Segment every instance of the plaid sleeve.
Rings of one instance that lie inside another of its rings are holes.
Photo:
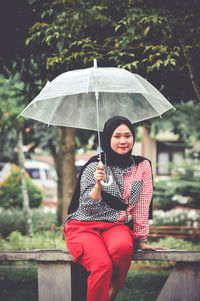
[[[152,198],[153,192],[152,173],[150,163],[150,162],[146,160],[142,162],[142,174],[143,186],[137,202],[135,206],[133,207],[132,211],[133,223],[135,238],[139,240],[143,240],[146,239],[149,232],[148,218],[149,208],[150,203]]]
[[[90,197],[90,193],[95,184],[94,175],[95,170],[98,163],[96,162],[91,162],[85,169],[81,177],[80,184],[80,194],[79,205],[83,213],[87,215],[91,215],[97,212],[99,209],[100,204],[101,200],[101,195],[99,199],[100,200],[95,200]]]

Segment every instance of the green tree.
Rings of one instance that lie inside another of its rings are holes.
[[[116,35],[110,39],[108,45],[114,48],[108,53],[110,59],[114,59],[119,67],[125,68],[134,72],[139,72],[151,80],[158,88],[162,89],[173,102],[195,98],[200,102],[200,89],[198,83],[199,73],[200,71],[198,62],[200,55],[199,49],[200,27],[200,13],[197,0],[185,1],[176,0],[174,1],[131,1],[133,6],[126,10],[125,16],[118,21],[115,29]]]
[[[176,105],[176,110],[174,110],[167,112],[162,120],[156,118],[152,123],[151,130],[151,134],[156,137],[159,132],[168,129],[172,132],[178,135],[180,141],[187,151],[187,156],[197,159],[200,158],[200,118],[199,120],[200,112],[200,106],[192,100],[185,102],[181,102]]]
[[[29,234],[32,232],[32,224],[30,211],[28,190],[25,175],[25,170],[24,163],[25,159],[23,149],[23,136],[24,120],[20,118],[18,120],[17,117],[21,111],[23,106],[22,99],[19,95],[22,88],[22,83],[20,83],[17,77],[12,80],[5,80],[1,78],[0,84],[0,95],[1,101],[0,116],[2,117],[0,120],[0,132],[2,135],[1,130],[5,133],[5,131],[8,131],[14,127],[17,140],[17,147],[18,161],[20,169],[21,190],[23,199],[23,210],[25,218],[26,233]]]
[[[20,74],[20,79],[23,84],[23,88],[21,92],[23,96],[23,102],[24,106],[37,94],[44,84],[46,80],[52,78],[52,71],[46,69],[46,64],[45,60],[49,50],[48,47],[41,48],[41,43],[35,44],[33,48],[25,47],[25,38],[27,37],[28,29],[39,17],[43,9],[43,3],[45,6],[45,1],[29,0],[23,0],[18,3],[8,0],[0,10],[2,14],[2,18],[0,18],[2,34],[2,46],[0,50],[0,61],[1,63],[0,72],[7,76],[17,73]],[[76,177],[74,165],[74,154],[75,142],[71,147],[66,138],[60,139],[66,136],[67,131],[71,137],[70,141],[75,141],[75,133],[73,129],[57,129],[53,128],[45,129],[45,139],[43,139],[44,135],[42,135],[43,128],[36,125],[30,120],[25,121],[26,126],[25,129],[29,130],[29,135],[26,132],[25,139],[26,143],[26,137],[31,136],[32,149],[30,151],[34,150],[35,146],[42,145],[46,149],[50,149],[55,161],[58,176],[59,192],[59,220],[61,223],[62,215],[62,191],[67,184],[62,183],[62,169],[64,165],[62,164],[63,152],[66,154],[69,167],[65,168],[64,181],[69,181],[66,179],[71,179],[70,188],[65,190],[72,192]],[[13,150],[15,149],[17,142],[16,129],[14,125],[8,129],[2,128],[0,138],[3,143],[1,145],[4,150],[1,157],[3,161],[17,161],[16,154]],[[13,99],[13,107],[18,106]],[[9,141],[4,137],[10,137]],[[68,144],[64,145],[64,140]],[[4,30],[6,27],[7,31]]]
[[[6,178],[0,186],[0,195],[1,197],[0,206],[6,209],[20,208],[21,210],[23,207],[23,197],[21,189],[21,177],[19,168],[16,166],[12,166],[10,175]],[[43,194],[40,188],[35,185],[30,177],[26,174],[27,189],[30,197],[30,206],[31,208],[35,208],[40,206],[43,199]]]
[[[74,187],[76,179],[75,174],[75,169],[73,164],[74,160],[75,140],[75,130],[70,128],[61,128],[61,144],[55,156],[54,156],[61,185],[61,189],[57,189],[60,193],[58,200],[59,221],[64,220]],[[76,55],[73,47],[76,47],[76,31],[79,35],[82,30],[82,23],[78,21],[80,12],[81,16],[81,19],[87,19],[88,12],[91,16],[89,16],[90,20],[87,21],[88,25],[93,18],[93,26],[95,21],[93,17],[94,13],[95,13],[98,18],[98,14],[93,11],[84,12],[81,7],[79,9],[78,4],[73,2],[71,6],[67,5],[68,9],[63,17],[66,22],[67,20],[67,26],[71,26],[71,28],[67,30],[67,34],[71,34],[72,40],[67,38],[70,44],[71,52],[72,56],[67,64],[61,64],[56,68],[49,68],[48,65],[44,67],[47,68],[47,74],[51,72],[50,80],[58,74],[65,71],[76,68],[80,65],[80,61]],[[30,30],[32,34],[31,39],[27,39],[27,45],[32,39],[35,42],[30,44],[30,48],[35,45],[43,43],[44,49],[47,49],[46,58],[51,66],[51,57],[48,56],[49,53],[53,53],[56,49],[60,49],[65,38],[65,36],[55,32],[56,39],[51,39],[51,31],[61,28],[65,32],[66,28],[63,29],[59,24],[55,25],[53,20],[52,27],[44,22],[36,22]],[[55,10],[52,14],[52,8],[58,8],[60,4],[55,2],[54,2],[42,12],[42,17],[51,20],[52,16],[59,19],[59,22],[64,22],[62,17],[63,13],[61,8],[61,19]],[[39,29],[46,30],[49,29],[47,37],[45,39],[44,35],[39,33]],[[98,9],[94,7],[95,10],[99,11],[99,7]],[[86,48],[85,53],[89,52]],[[77,24],[74,23],[77,18]],[[101,17],[102,20],[103,13]]]
[[[158,1],[131,0],[127,1],[111,0],[76,1],[66,0],[45,1],[29,0],[28,11],[34,11],[34,23],[29,32],[29,36],[26,41],[27,46],[26,53],[18,67],[21,71],[21,77],[26,83],[24,92],[29,100],[35,96],[46,80],[50,80],[59,74],[66,71],[92,65],[93,58],[97,58],[100,65],[121,67],[140,74],[144,76],[160,90],[164,93],[166,97],[174,103],[194,99],[194,103],[199,98],[198,79],[200,70],[197,63],[199,59],[199,19],[198,1],[177,0],[172,2]],[[63,166],[58,158],[62,158],[68,165],[73,158],[72,154],[74,146],[64,153],[71,158],[66,160],[62,155],[66,134],[71,135],[70,141],[74,139],[74,130],[62,129],[60,149],[56,156],[60,166]],[[60,172],[62,179],[67,167],[70,173],[73,169],[71,164]],[[60,200],[65,200],[68,204],[71,197],[62,195]],[[72,191],[74,181],[73,179],[68,191]],[[68,188],[62,182],[63,191]],[[65,174],[63,179],[70,176]]]
[[[197,159],[193,165],[189,162],[170,167],[173,171],[173,177],[155,182],[154,189],[154,202],[157,206],[159,210],[160,209],[167,211],[177,206],[188,207],[198,209],[200,208],[200,190],[199,183],[200,179],[199,166]]]
[[[136,0],[121,2],[117,0],[109,1],[53,1],[46,5],[41,16],[41,20],[35,23],[30,30],[30,36],[27,40],[27,44],[34,40],[34,45],[43,42],[51,55],[46,54],[46,68],[51,69],[53,77],[61,72],[91,64],[94,57],[100,60],[100,64],[117,66],[144,75],[174,102],[195,98],[199,99],[198,77],[200,71],[197,63],[200,55],[199,50],[200,20],[197,0],[190,2],[177,0],[172,3],[164,1],[148,1]]]

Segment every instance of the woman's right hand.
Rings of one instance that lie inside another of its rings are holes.
[[[103,163],[101,166],[97,165],[96,170],[94,173],[94,177],[96,184],[95,186],[100,189],[102,186],[100,182],[101,180],[105,181],[106,178],[105,171]]]
[[[102,180],[104,181],[106,177],[105,174],[105,172],[103,164],[102,163],[99,167],[99,164],[96,168],[96,171],[94,173],[94,178],[96,183],[95,184],[93,188],[90,193],[90,197],[95,200],[99,200],[100,194],[101,194],[101,190],[102,186],[100,182]]]

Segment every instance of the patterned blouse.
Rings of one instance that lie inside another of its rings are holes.
[[[90,192],[95,184],[94,175],[93,175],[99,162],[92,162],[85,168],[81,177],[80,186],[80,191],[79,208],[74,212],[68,216],[65,222],[72,220],[89,221],[119,222],[126,223],[128,215],[132,216],[133,228],[135,239],[141,240],[145,240],[149,232],[148,217],[150,201],[151,201],[153,192],[152,177],[151,167],[148,160],[144,160],[138,164],[123,168],[113,166],[113,170],[118,180],[118,185],[113,176],[113,183],[108,187],[102,187],[103,190],[112,195],[118,197],[128,205],[127,211],[112,208],[102,201],[102,196],[100,196],[99,200],[95,200],[90,197]],[[110,167],[106,165],[105,169],[107,182],[109,175],[113,175]],[[123,196],[120,194],[123,193]]]

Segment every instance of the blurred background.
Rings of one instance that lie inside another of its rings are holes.
[[[1,39],[0,56],[0,250],[66,249],[62,231],[62,227],[80,169],[90,157],[96,154],[97,142],[96,132],[60,127],[47,126],[34,120],[16,117],[39,92],[46,82],[51,80],[61,73],[71,70],[93,67],[93,59],[97,59],[100,67],[118,67],[141,75],[156,87],[177,109],[166,112],[162,118],[158,117],[135,125],[136,139],[133,154],[147,157],[152,163],[154,183],[154,203],[153,218],[150,222],[150,239],[153,244],[159,243],[167,248],[199,250],[200,226],[200,86],[200,12],[197,0],[151,1],[145,0],[111,1],[101,0],[84,1],[76,0],[23,0],[17,1],[7,0],[0,3],[0,35]],[[6,288],[7,276],[0,269],[4,300],[15,300],[16,296],[5,299],[10,289]],[[143,296],[143,300],[155,300],[149,289],[152,285],[147,285],[149,293]],[[134,292],[135,300],[141,300],[144,284],[137,297],[137,291]],[[23,298],[21,294],[19,300],[35,300],[35,296]],[[124,295],[117,300],[125,300]]]
[[[113,0],[84,1],[56,0],[28,0],[14,1],[8,0],[1,4],[0,29],[1,38],[0,57],[0,237],[0,250],[22,250],[40,248],[65,248],[61,229],[64,221],[76,181],[81,168],[90,157],[96,154],[97,142],[96,132],[49,126],[32,120],[17,117],[29,102],[36,96],[47,81],[66,71],[91,67],[95,57],[100,67],[119,67],[141,75],[156,87],[177,109],[166,112],[162,118],[158,117],[142,123],[135,124],[136,138],[133,154],[147,157],[152,163],[154,182],[154,204],[153,219],[150,223],[150,239],[168,248],[200,250],[199,240],[200,236],[200,90],[199,80],[200,76],[200,12],[197,0],[154,1],[132,0],[125,1]]]

